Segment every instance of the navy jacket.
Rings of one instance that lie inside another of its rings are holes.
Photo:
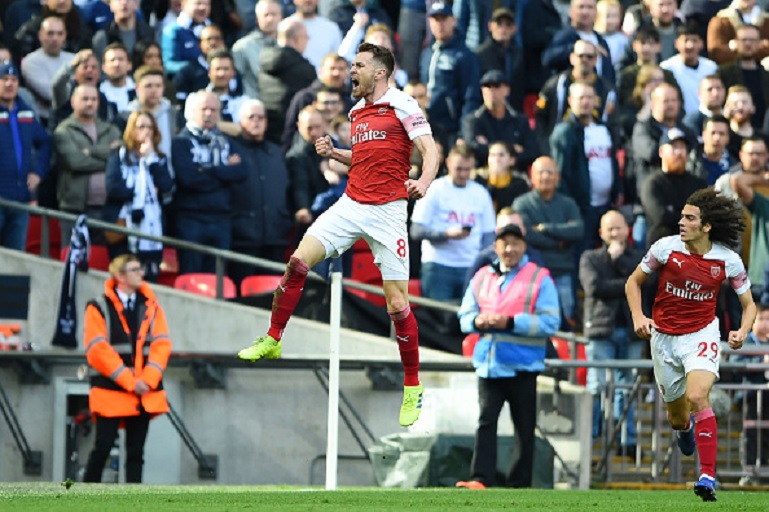
[[[177,189],[174,201],[174,208],[178,213],[198,218],[229,217],[231,213],[229,188],[231,183],[242,181],[246,178],[247,172],[246,162],[241,158],[241,163],[230,165],[222,164],[233,154],[241,155],[242,151],[234,141],[216,130],[205,134],[196,134],[186,126],[172,141],[171,159],[177,185]]]
[[[288,208],[289,177],[285,162],[280,149],[277,145],[268,141],[256,142],[241,138],[237,139],[248,167],[246,181],[231,184],[230,190],[233,219],[232,226],[233,230],[232,243],[234,249],[273,245],[278,246],[287,245],[290,230],[293,223],[293,218]]]
[[[5,199],[23,202],[29,202],[32,198],[27,185],[27,175],[34,172],[42,179],[48,171],[51,153],[51,142],[49,134],[36,118],[33,110],[18,97],[14,106],[13,114],[6,108],[0,105],[0,169],[0,196]],[[18,149],[15,142],[14,133],[14,123],[18,134]],[[21,155],[21,165],[19,165],[17,155]],[[15,124],[12,117],[17,119]]]
[[[451,134],[456,135],[460,132],[461,117],[471,113],[481,105],[480,82],[480,68],[477,56],[464,45],[460,36],[455,34],[453,38],[442,44],[437,43],[424,49],[420,59],[420,78],[423,83],[433,86],[429,92],[430,100],[427,108],[430,124],[437,124]],[[431,80],[431,63],[436,46],[438,53]]]
[[[569,26],[562,29],[556,33],[549,46],[543,53],[542,58],[542,62],[545,67],[555,72],[559,72],[570,68],[569,55],[572,53],[574,45],[580,38],[578,33],[573,27]],[[614,68],[610,56],[600,56],[601,70],[600,75],[612,85],[616,84],[616,77]],[[595,33],[598,39],[599,45],[605,49],[607,55],[610,55],[608,45],[604,38],[599,34]]]

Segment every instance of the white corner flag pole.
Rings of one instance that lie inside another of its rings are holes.
[[[340,345],[341,312],[342,302],[342,274],[334,271],[331,275],[331,288],[329,356],[328,407],[326,466],[326,490],[335,490],[337,486],[338,439],[339,405]]]

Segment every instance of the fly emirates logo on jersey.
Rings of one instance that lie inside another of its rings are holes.
[[[374,140],[385,140],[387,133],[385,130],[379,130],[369,129],[369,123],[365,122],[361,122],[356,125],[355,133],[352,137],[352,144],[354,145],[358,143]]]
[[[705,301],[713,299],[716,293],[712,290],[703,290],[703,285],[690,280],[686,280],[683,287],[675,286],[672,282],[668,281],[665,284],[665,291],[670,294],[677,297],[689,300],[698,301]]]

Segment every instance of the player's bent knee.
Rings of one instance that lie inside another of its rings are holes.
[[[403,297],[392,297],[388,302],[388,312],[400,312],[406,309],[408,305],[408,301]]]

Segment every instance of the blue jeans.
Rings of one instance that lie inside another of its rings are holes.
[[[569,319],[574,319],[575,313],[575,299],[574,280],[571,274],[565,274],[552,277],[557,290],[562,316],[562,320]]]
[[[229,218],[223,219],[208,219],[204,221],[178,214],[176,218],[176,236],[181,239],[213,248],[228,250],[231,248],[231,222]],[[215,273],[215,258],[211,256],[205,256],[200,252],[180,249],[178,252],[179,268],[181,274],[197,272]]]
[[[468,268],[462,267],[451,267],[431,262],[422,263],[420,272],[421,276],[421,287],[423,296],[430,299],[448,301],[459,301],[463,297],[465,290],[465,278]]]
[[[22,251],[26,249],[27,234],[29,218],[29,213],[4,207],[0,207],[0,245],[7,248]]]
[[[588,361],[602,361],[614,359],[641,359],[643,341],[629,339],[629,330],[625,328],[616,328],[609,340],[591,340],[586,349],[586,353]],[[587,389],[594,396],[593,407],[593,438],[598,436],[602,419],[601,403],[599,394],[606,386],[606,369],[600,368],[589,368],[587,378]],[[625,406],[627,390],[619,389],[619,386],[632,385],[632,370],[627,369],[619,370],[613,370],[615,377],[615,386],[613,418],[618,421]],[[626,420],[626,438],[622,445],[636,445],[636,440],[635,415],[634,416],[635,405],[631,405]]]

